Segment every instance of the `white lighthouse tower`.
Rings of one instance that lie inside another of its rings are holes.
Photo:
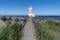
[[[30,5],[29,10],[29,17],[35,17],[35,14],[32,13],[32,7]]]

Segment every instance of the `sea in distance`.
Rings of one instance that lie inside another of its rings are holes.
[[[38,16],[36,17],[45,18],[60,18],[60,16]]]
[[[56,16],[52,15],[53,16],[49,15],[50,16],[46,15],[45,16],[43,15],[37,15],[34,17],[45,18],[60,18],[60,16]],[[29,15],[0,15],[1,16],[14,16],[20,18],[21,18]]]

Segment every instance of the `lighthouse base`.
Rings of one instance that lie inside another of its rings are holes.
[[[35,17],[35,14],[29,14],[29,17]]]

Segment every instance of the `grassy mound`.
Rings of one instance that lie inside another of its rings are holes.
[[[53,33],[50,33],[48,27],[43,26],[39,24],[37,24],[36,27],[36,34],[37,40],[55,40],[55,37]]]
[[[11,24],[7,25],[7,27],[3,29],[0,33],[0,40],[20,40],[22,36],[21,25],[17,23],[13,23],[15,24]]]
[[[60,25],[56,23],[57,22],[50,20],[48,20],[41,23],[41,25],[38,21],[37,23],[34,22],[36,30],[36,36],[37,40],[57,40],[57,36],[55,36],[59,34],[56,34],[60,32]]]

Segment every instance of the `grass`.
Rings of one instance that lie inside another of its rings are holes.
[[[60,32],[60,25],[53,21],[48,20],[48,22],[47,20],[45,24],[50,28],[48,29],[53,29],[55,31]]]
[[[54,33],[60,32],[60,25],[57,25],[55,21],[47,20],[49,21],[43,22],[41,25],[38,21],[35,25],[36,31],[36,36],[37,40],[57,40],[56,37],[57,34]],[[54,30],[51,30],[52,29]]]
[[[20,40],[22,36],[22,34],[21,25],[17,23],[13,23],[15,24],[11,24],[7,25],[7,27],[3,29],[0,33],[0,40]]]
[[[50,33],[48,30],[48,28],[43,26],[39,24],[37,24],[36,29],[36,36],[37,40],[55,40],[54,34]]]

